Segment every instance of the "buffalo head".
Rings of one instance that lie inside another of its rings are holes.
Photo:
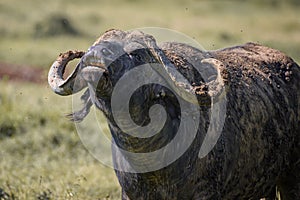
[[[48,82],[55,93],[62,95],[70,95],[79,91],[88,86],[89,88],[83,98],[86,103],[85,108],[79,112],[73,113],[73,120],[78,121],[82,120],[88,112],[90,106],[94,103],[101,109],[101,106],[97,100],[96,95],[101,98],[111,97],[110,96],[114,86],[121,76],[128,71],[137,66],[144,64],[148,64],[167,82],[171,89],[185,100],[192,103],[199,103],[195,97],[197,87],[193,87],[189,82],[189,78],[176,73],[177,69],[175,65],[164,52],[169,50],[164,50],[157,45],[156,40],[152,36],[139,31],[127,32],[119,30],[110,30],[105,33],[90,47],[86,53],[77,51],[73,52],[71,51],[60,55],[58,59],[53,63],[48,75]],[[210,82],[210,85],[215,88],[215,93],[210,92],[210,95],[216,95],[218,86],[223,86],[220,74],[220,69],[222,69],[222,63],[212,58],[202,59],[202,64],[210,67],[210,76],[215,76],[214,80]],[[68,61],[81,57],[80,62],[70,76],[64,81],[63,74]],[[151,63],[158,63],[161,65],[151,65]],[[204,80],[205,76],[200,79]]]

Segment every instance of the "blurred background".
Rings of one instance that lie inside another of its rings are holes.
[[[50,66],[60,52],[64,52],[71,49],[85,50],[105,31],[112,28],[126,30],[145,27],[161,27],[175,30],[185,34],[196,40],[207,50],[222,48],[252,41],[278,49],[286,53],[299,63],[300,59],[300,0],[199,0],[166,0],[162,1],[150,0],[53,0],[49,1],[35,0],[0,0],[0,179],[0,199],[120,199],[120,189],[112,169],[104,166],[90,155],[81,143],[76,131],[75,125],[63,116],[72,111],[72,99],[68,97],[61,97],[54,94],[47,85],[46,76]]]

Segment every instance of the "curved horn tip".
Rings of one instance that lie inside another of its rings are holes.
[[[204,58],[206,59],[202,59],[201,62],[201,63],[205,63],[213,65],[215,67],[224,67],[223,61],[222,63],[221,61],[214,58]]]
[[[208,83],[209,85],[209,90],[208,94],[213,97],[216,97],[222,94],[224,94],[225,90],[224,90],[226,79],[223,78],[222,75],[225,69],[224,63],[221,61],[214,58],[207,58],[202,60],[201,59],[201,63],[206,63],[212,65],[217,71],[217,75],[216,79]]]
[[[76,50],[74,51],[68,51],[64,53],[60,53],[56,60],[52,65],[49,71],[48,76],[48,82],[51,88],[56,94],[63,95],[71,95],[73,92],[73,81],[76,76],[77,71],[79,66],[76,67],[76,68],[68,78],[65,81],[63,77],[66,66],[68,62],[77,58],[81,58],[85,53],[84,51],[80,51]]]

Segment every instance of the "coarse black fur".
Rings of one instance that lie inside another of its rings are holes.
[[[300,118],[300,68],[292,59],[279,51],[253,43],[249,43],[239,46],[208,52],[180,43],[165,43],[159,47],[166,57],[187,80],[195,87],[200,109],[199,129],[193,142],[185,152],[176,161],[161,169],[144,173],[131,173],[120,170],[115,170],[122,189],[122,199],[205,199],[218,200],[274,198],[275,186],[279,189],[282,200],[300,199],[300,154],[299,150]],[[138,89],[131,98],[129,110],[133,121],[140,126],[144,126],[150,123],[149,108],[155,104],[163,105],[167,114],[167,120],[162,130],[154,136],[147,138],[138,138],[125,133],[120,129],[114,120],[111,109],[111,93],[113,88],[124,73],[144,63],[154,63],[158,61],[146,47],[130,53],[126,53],[109,64],[104,76],[105,82],[101,79],[96,89],[98,103],[97,107],[104,113],[107,118],[114,143],[121,148],[131,152],[142,153],[151,152],[161,148],[172,140],[178,129],[180,122],[180,107],[177,97],[167,88],[158,84],[152,84],[144,86]],[[215,58],[224,64],[221,74],[225,84],[227,104],[225,123],[221,135],[212,151],[205,158],[199,158],[198,154],[209,125],[210,99],[204,79],[195,68],[196,64],[201,68],[201,60],[207,58]],[[142,163],[146,168],[149,163],[147,156],[144,160],[136,160],[115,150],[113,154],[114,165],[119,169],[126,168],[131,164]],[[109,48],[109,41],[119,40],[114,31],[105,34],[96,44],[94,49]],[[76,120],[84,118],[91,105],[88,93],[84,97],[87,107],[81,112],[73,114]],[[162,154],[157,158],[151,158],[158,162],[163,161],[166,155]],[[101,40],[106,40],[105,45]],[[126,37],[122,36],[121,41]]]

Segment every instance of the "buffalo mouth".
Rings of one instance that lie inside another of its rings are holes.
[[[100,68],[104,70],[106,70],[105,60],[103,56],[98,55],[97,51],[93,50],[88,52],[82,57],[81,63],[84,70],[85,67],[96,67]]]
[[[85,65],[88,67],[95,67],[100,68],[104,70],[106,70],[106,68],[105,64],[101,62],[93,61],[94,62],[89,62],[89,63]]]
[[[100,79],[102,77],[103,73],[107,71],[107,70],[104,65],[100,64],[102,65],[92,63],[82,69],[80,73],[81,77],[88,83],[92,83],[93,85],[97,83]]]

